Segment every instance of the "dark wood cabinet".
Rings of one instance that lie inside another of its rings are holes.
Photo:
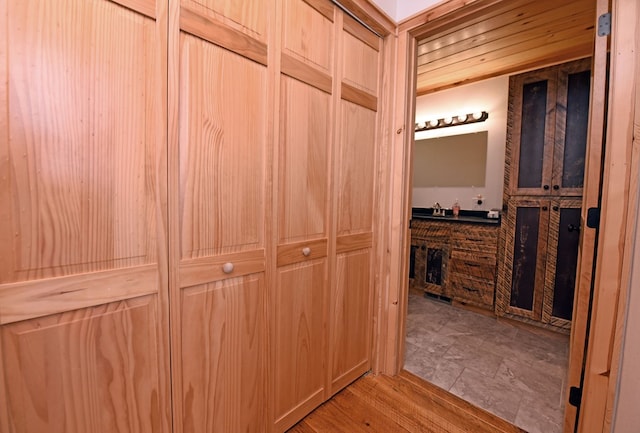
[[[493,308],[496,278],[498,225],[471,224],[460,222],[444,222],[428,220],[413,220],[412,225],[412,252],[415,256],[414,276],[410,281],[411,288],[424,290],[428,294],[440,296],[458,302],[466,303],[485,308]]]
[[[590,81],[590,58],[577,61],[512,77],[510,81],[508,136],[509,145],[506,163],[505,193],[511,196],[582,196],[589,107]]]
[[[583,186],[590,89],[590,58],[572,62],[515,76],[510,79],[509,112],[505,166],[503,229],[504,251],[501,255],[496,296],[496,311],[498,315],[515,317],[556,329],[570,329],[580,233],[582,190]]]

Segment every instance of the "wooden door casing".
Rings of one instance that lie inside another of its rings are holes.
[[[0,54],[4,67],[0,68],[0,163],[4,174],[0,179],[0,345],[0,404],[3,408],[0,430],[20,433],[80,433],[105,430],[128,432],[170,432],[168,307],[167,298],[166,120],[167,68],[166,47],[167,3],[152,1],[67,0],[55,3],[34,0],[21,2],[0,1],[4,41]]]
[[[169,72],[171,87],[170,112],[175,124],[170,140],[170,211],[175,223],[170,234],[173,246],[170,261],[177,270],[170,279],[172,326],[172,366],[174,431],[194,433],[213,431],[268,431],[267,391],[268,339],[265,229],[269,184],[268,180],[271,149],[268,130],[268,44],[269,2],[202,0],[171,3],[170,56],[176,59]]]

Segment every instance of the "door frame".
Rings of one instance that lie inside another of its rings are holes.
[[[637,61],[634,56],[639,32],[636,0],[611,0],[613,13],[612,50],[616,55],[611,58],[612,92],[607,96],[604,90],[606,62],[603,69],[602,52],[606,58],[607,37],[596,41],[594,66],[599,69],[594,74],[596,92],[592,92],[592,103],[590,117],[608,118],[608,124],[620,126],[614,131],[610,128],[605,140],[602,198],[603,215],[597,242],[599,253],[592,268],[593,256],[586,253],[596,242],[596,238],[581,241],[580,265],[575,317],[583,318],[571,333],[571,372],[582,371],[583,358],[586,354],[586,370],[583,399],[578,432],[610,430],[611,413],[615,401],[617,375],[626,305],[626,292],[629,279],[632,247],[636,235],[633,225],[638,215],[637,202],[638,184],[631,179],[631,173],[638,168],[638,156],[633,151],[634,109],[638,103],[636,95],[629,91],[637,82]],[[397,323],[387,327],[386,343],[395,347],[381,357],[379,373],[397,374],[403,365],[404,342],[408,288],[408,254],[410,246],[409,224],[411,204],[412,153],[416,90],[416,56],[417,38],[424,34],[433,20],[452,14],[457,19],[498,4],[506,0],[451,0],[439,4],[400,24],[397,28],[394,113],[391,128],[393,132],[389,219],[391,235],[388,246],[389,282],[386,299],[397,306]],[[593,180],[585,185],[583,215],[600,193],[600,178]],[[603,126],[592,121],[589,131],[589,144],[604,142]],[[566,412],[565,432],[572,432],[575,418],[570,409]],[[597,0],[597,15],[609,9],[609,0]],[[592,316],[588,314],[590,289],[593,280]],[[587,326],[591,330],[588,350],[584,350]],[[590,155],[588,164],[594,164],[598,158],[596,153]],[[609,112],[605,113],[604,103],[608,99]],[[620,86],[615,87],[614,79],[619,79]],[[602,257],[607,257],[606,266]]]

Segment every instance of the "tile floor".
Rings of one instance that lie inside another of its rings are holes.
[[[531,332],[524,328],[487,316],[415,294],[410,292],[408,306],[405,369],[461,397],[475,405],[485,409],[532,433],[561,433],[564,410],[563,390],[568,358],[569,336]]]

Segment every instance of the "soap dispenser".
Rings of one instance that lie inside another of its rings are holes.
[[[453,218],[458,217],[460,209],[460,207],[458,199],[457,198],[452,207]]]

